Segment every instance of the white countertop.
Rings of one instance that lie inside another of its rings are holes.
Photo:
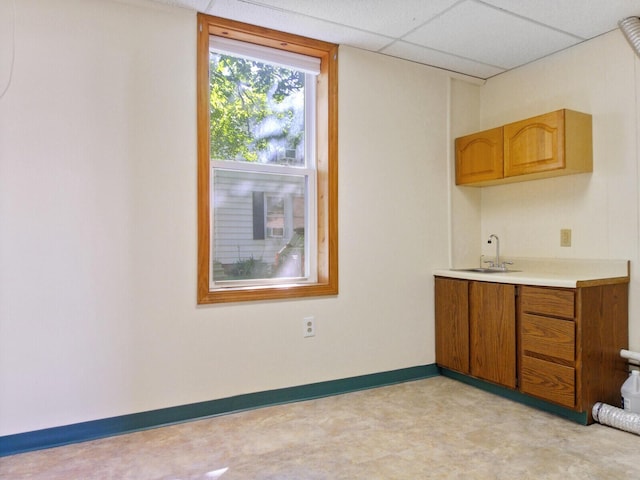
[[[483,273],[458,270],[464,268],[474,268],[474,266],[461,266],[454,269],[438,269],[433,272],[435,276],[501,283],[572,288],[594,284],[614,282],[618,283],[629,282],[629,260],[562,259],[548,258],[523,258],[505,257],[505,260],[513,261],[513,265],[508,265],[511,271],[495,273]]]

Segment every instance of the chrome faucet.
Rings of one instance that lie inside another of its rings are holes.
[[[489,237],[487,244],[492,244],[495,240],[496,252],[494,261],[490,260],[484,262],[489,264],[489,268],[497,269],[507,271],[507,264],[511,264],[514,262],[509,262],[501,261],[500,256],[500,244],[499,237],[493,233]]]
[[[499,268],[501,264],[500,263],[500,248],[499,237],[494,234],[490,234],[487,244],[492,244],[492,239],[495,239],[496,251],[496,253],[494,261],[490,261],[487,263],[490,263],[490,267],[495,268]]]

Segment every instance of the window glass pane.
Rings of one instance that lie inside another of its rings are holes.
[[[285,218],[285,210],[284,206],[285,200],[282,195],[266,195],[266,235],[270,238],[280,238],[284,236]]]
[[[211,159],[218,160],[252,162],[278,165],[305,166],[305,74],[301,71],[210,51],[210,91]]]
[[[213,224],[212,235],[212,277],[214,282],[250,280],[291,277],[307,277],[305,229],[306,224],[305,205],[308,193],[308,179],[306,175],[283,175],[213,168],[212,209]]]
[[[301,297],[337,294],[337,84],[337,45],[244,24],[198,13],[198,304]]]

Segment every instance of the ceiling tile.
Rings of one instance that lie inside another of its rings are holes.
[[[397,42],[381,51],[382,53],[397,57],[456,72],[464,72],[468,75],[484,79],[501,73],[505,70],[499,68],[458,57],[408,43],[404,42]]]
[[[294,34],[311,37],[319,40],[348,45],[369,50],[378,50],[389,44],[391,40],[384,36],[352,29],[341,25],[316,19],[305,15],[287,12],[237,0],[216,0],[207,12],[209,14]]]
[[[640,16],[640,0],[340,0],[152,0],[157,2],[184,7],[239,21],[398,57],[484,78],[538,59],[617,28],[617,21],[630,16]],[[150,0],[129,0],[143,3]]]
[[[194,10],[204,12],[207,6],[211,0],[160,0],[160,3],[177,6]]]
[[[393,37],[401,36],[455,4],[458,0],[404,0],[397,2],[386,0],[352,0],[348,1],[340,0],[240,0],[250,4],[268,6],[276,9],[287,10],[304,15],[363,30]]]
[[[546,0],[526,1],[500,0],[484,0],[484,2],[516,14],[527,17],[539,22],[586,39],[616,29],[618,21],[629,16],[640,16],[640,0],[593,0]]]
[[[505,68],[512,68],[570,46],[581,40],[574,37],[526,20],[503,11],[472,0],[465,0],[432,21],[403,38],[403,40],[498,67]]]

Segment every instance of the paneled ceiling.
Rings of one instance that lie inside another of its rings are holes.
[[[154,0],[162,3],[175,5],[222,17],[363,49],[485,79],[575,45],[615,29],[619,20],[631,16],[640,16],[640,0]]]

